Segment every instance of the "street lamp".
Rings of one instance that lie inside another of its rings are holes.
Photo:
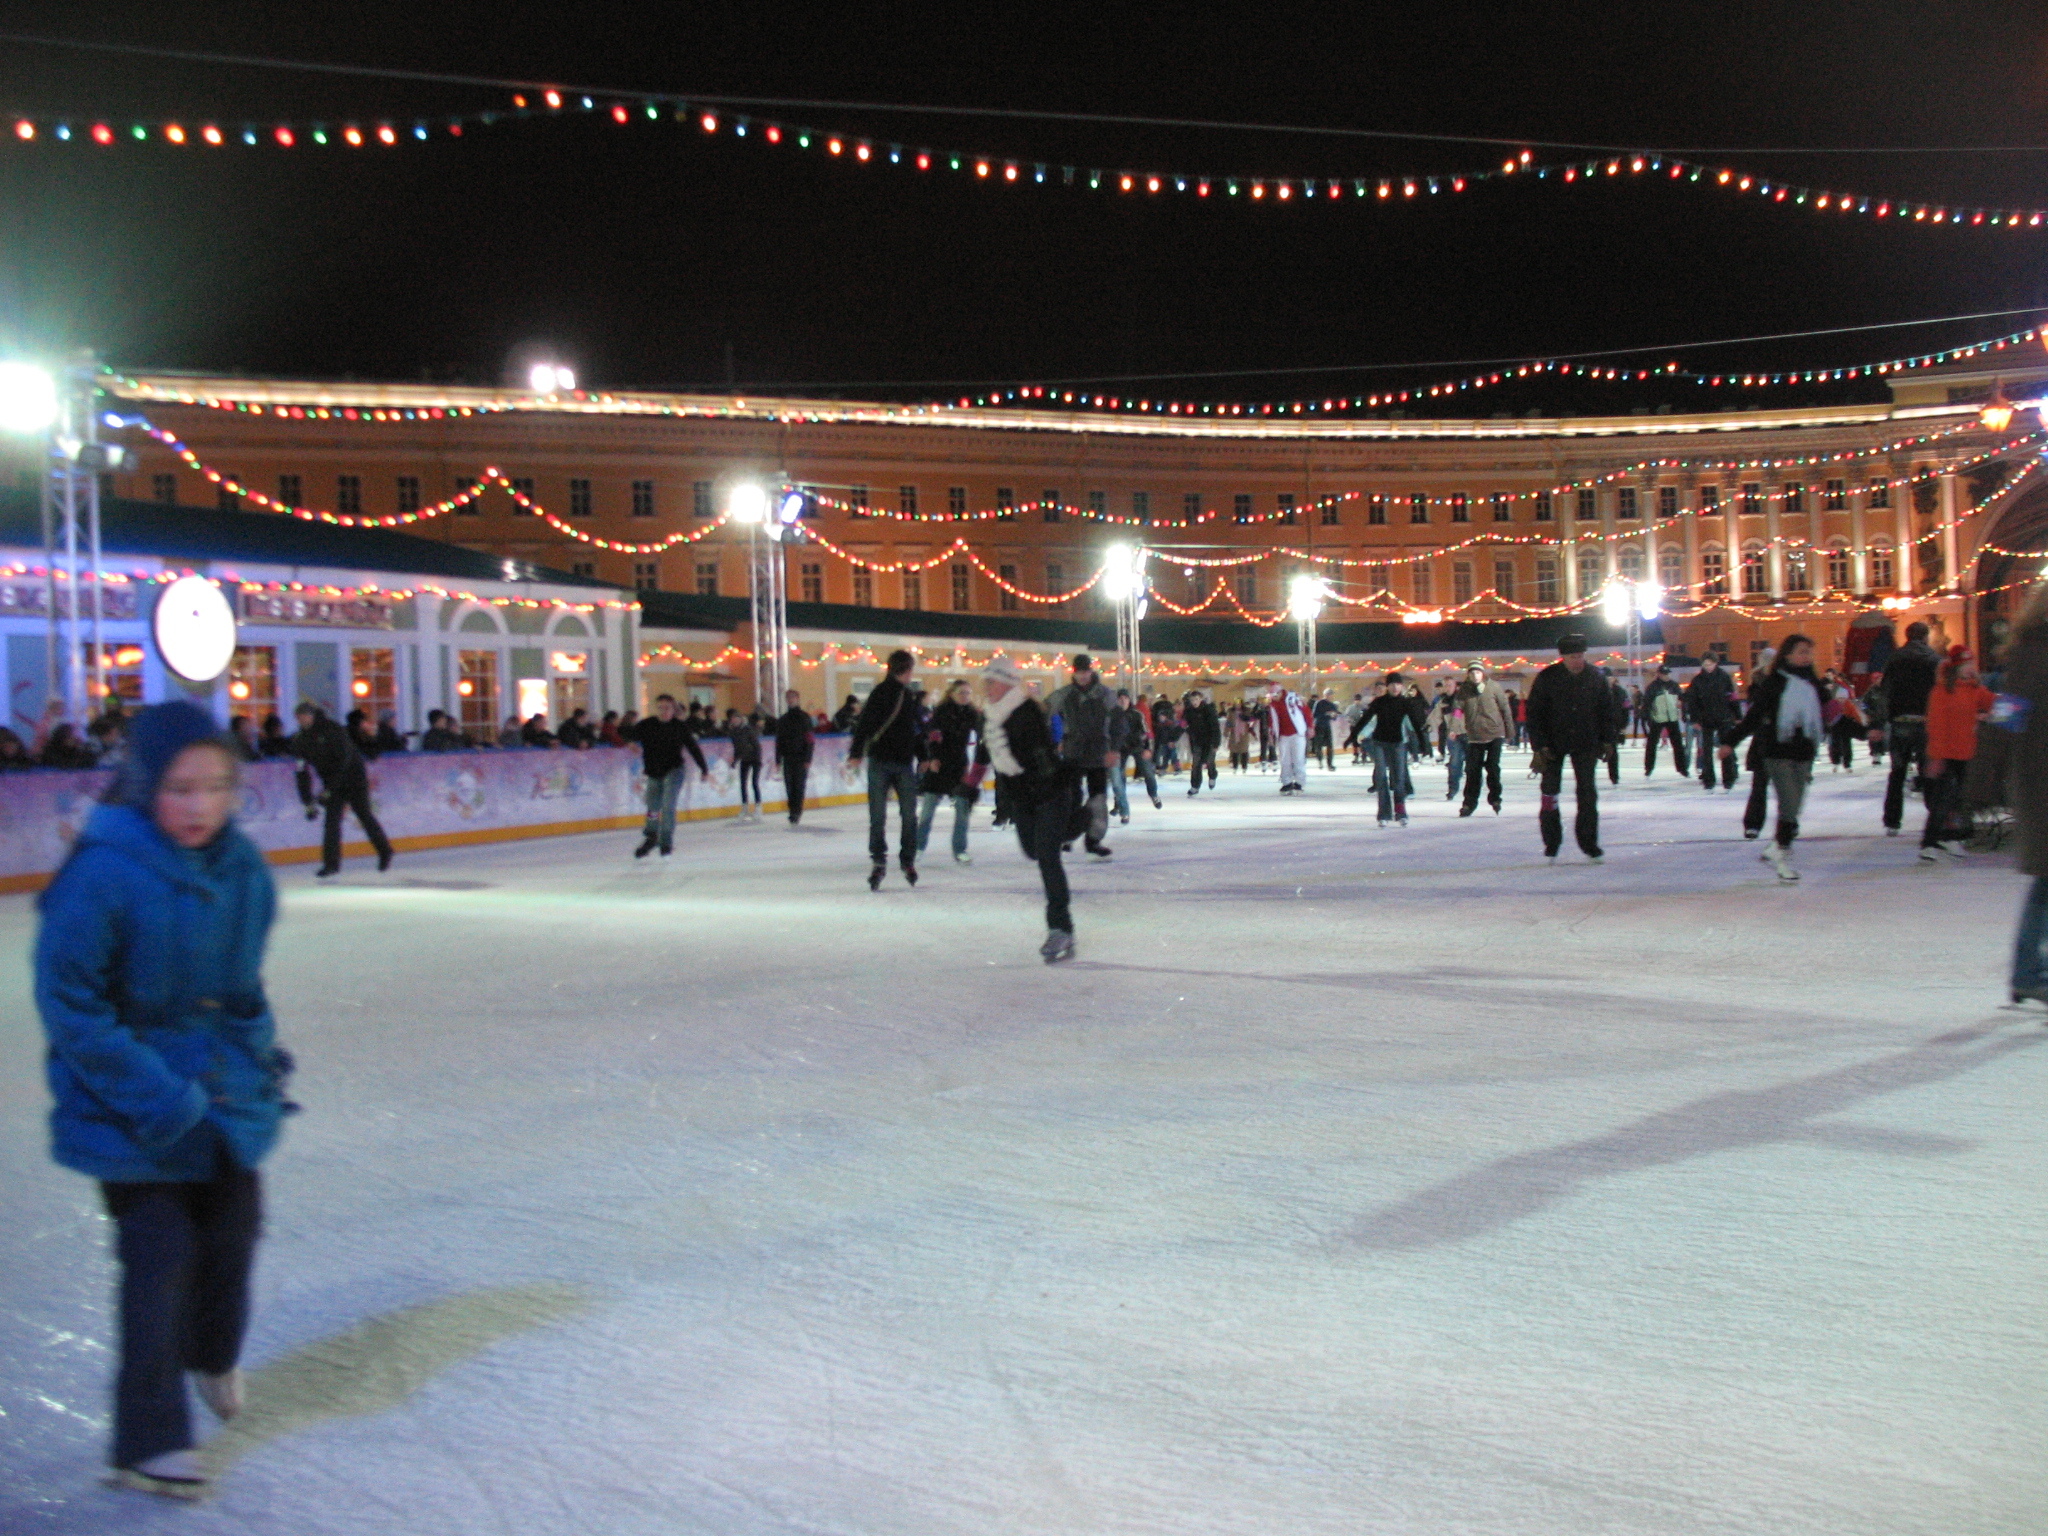
[[[1141,662],[1139,628],[1147,607],[1147,581],[1145,568],[1148,552],[1142,545],[1135,546],[1119,543],[1106,549],[1102,571],[1102,590],[1114,607],[1117,630],[1116,674],[1121,685],[1136,692]]]
[[[572,392],[576,389],[576,373],[568,366],[546,361],[533,363],[528,372],[529,385],[533,393],[544,395]]]
[[[1640,682],[1642,622],[1659,617],[1665,593],[1663,585],[1654,578],[1634,578],[1617,576],[1608,582],[1601,594],[1602,616],[1610,626],[1624,628],[1624,643],[1629,655],[1632,677]]]
[[[0,362],[0,430],[20,434],[40,434],[49,431],[58,421],[60,406],[56,380],[47,370],[22,362]]]
[[[1287,610],[1300,627],[1301,648],[1306,658],[1306,695],[1313,709],[1316,687],[1317,663],[1317,623],[1329,593],[1328,585],[1320,576],[1307,572],[1299,572],[1290,581]]]
[[[756,704],[773,714],[787,688],[787,605],[782,540],[785,530],[794,525],[788,492],[771,501],[766,488],[754,481],[739,481],[730,488],[727,498],[728,519],[746,529],[750,612],[753,635]],[[801,496],[796,497],[795,514],[802,514]]]

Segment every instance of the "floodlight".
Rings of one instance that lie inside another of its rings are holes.
[[[767,520],[769,508],[766,493],[759,484],[747,480],[734,484],[728,494],[728,516],[731,521],[746,525],[759,524]]]
[[[1308,573],[1301,573],[1292,578],[1289,589],[1288,610],[1291,617],[1301,622],[1313,621],[1318,617],[1323,607],[1327,589],[1321,578]]]
[[[529,381],[531,389],[538,394],[550,394],[573,391],[576,386],[576,376],[573,368],[549,362],[538,362],[529,369]]]
[[[48,371],[28,363],[0,362],[0,429],[20,433],[40,433],[48,430],[58,418],[59,406],[56,382]]]
[[[1111,546],[1106,550],[1102,582],[1103,594],[1112,601],[1120,602],[1129,598],[1135,589],[1136,570],[1131,546],[1119,543]]]
[[[1601,603],[1603,616],[1608,624],[1616,626],[1624,625],[1627,621],[1632,604],[1628,586],[1619,580],[1610,580],[1602,591]]]
[[[794,525],[803,515],[806,503],[806,498],[803,492],[793,487],[784,491],[780,498],[777,510],[777,518],[783,526]]]
[[[1659,614],[1666,589],[1656,579],[1646,579],[1637,583],[1635,589],[1635,600],[1638,613],[1644,619],[1655,619]]]

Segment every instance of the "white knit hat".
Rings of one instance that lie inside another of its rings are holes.
[[[996,656],[989,661],[982,671],[983,681],[1004,683],[1011,686],[1021,686],[1023,679],[1021,670],[1014,661],[1004,656]]]

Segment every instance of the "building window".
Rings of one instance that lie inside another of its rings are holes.
[[[1045,567],[1045,592],[1048,597],[1055,597],[1063,595],[1065,591],[1065,580],[1062,563],[1048,562]]]
[[[1674,590],[1684,586],[1684,550],[1677,545],[1663,545],[1658,552],[1658,580],[1667,590]]]
[[[1660,519],[1675,518],[1679,512],[1679,494],[1676,486],[1667,485],[1657,488],[1657,514]]]
[[[265,717],[277,711],[276,648],[272,646],[238,646],[233,651],[228,673],[228,687],[231,714],[248,716],[259,727]]]
[[[1015,512],[1015,493],[1012,487],[1000,486],[995,491],[998,520],[1014,520]]]
[[[511,488],[514,495],[513,516],[537,516],[530,504],[534,493],[534,480],[529,477],[519,477],[511,480]],[[526,498],[523,502],[517,498]]]
[[[1877,545],[1870,548],[1868,555],[1869,581],[1871,591],[1888,590],[1894,588],[1894,563],[1892,550],[1889,546]]]
[[[1087,500],[1090,513],[1094,516],[1100,518],[1107,516],[1107,492],[1100,490],[1092,490],[1087,493]]]
[[[1468,561],[1454,561],[1452,568],[1453,583],[1452,600],[1454,604],[1459,605],[1470,603],[1474,596],[1474,575],[1472,563]]]
[[[1131,495],[1132,516],[1141,521],[1149,520],[1151,513],[1150,495],[1148,491],[1134,491]]]
[[[1783,487],[1783,512],[1789,515],[1800,514],[1804,509],[1804,486],[1797,484],[1789,484]]]
[[[457,515],[468,516],[480,516],[482,512],[481,497],[482,487],[476,477],[463,475],[460,471],[451,471],[453,490],[451,494],[470,493],[467,498],[459,503],[455,509]]]
[[[1429,506],[1427,494],[1417,493],[1410,496],[1410,524],[1415,525],[1423,525],[1429,523]]]
[[[1641,581],[1645,570],[1644,550],[1636,543],[1627,543],[1620,546],[1616,552],[1616,565],[1619,576],[1629,581]]]
[[[298,507],[302,503],[301,476],[294,474],[279,475],[278,486],[278,499],[289,507]]]
[[[1385,526],[1388,520],[1388,498],[1383,494],[1373,494],[1368,498],[1368,526]]]
[[[1823,510],[1842,510],[1847,508],[1846,480],[1832,477],[1824,482]]]
[[[1807,592],[1811,590],[1811,570],[1809,552],[1805,550],[1790,550],[1784,554],[1785,585],[1788,592]]]
[[[1253,514],[1253,496],[1246,493],[1238,493],[1233,496],[1234,521],[1239,524],[1247,524],[1251,522]]]
[[[160,473],[153,476],[153,492],[155,500],[164,504],[175,505],[177,501],[177,486],[175,474]]]
[[[1744,596],[1764,595],[1769,591],[1764,551],[1759,548],[1745,548],[1741,555],[1741,591]]]
[[[1707,548],[1701,554],[1702,588],[1704,595],[1726,595],[1728,590],[1725,552],[1717,548]]]
[[[1059,493],[1056,489],[1048,489],[1041,492],[1040,505],[1042,520],[1049,523],[1057,523],[1063,520],[1063,507]]]
[[[696,562],[694,570],[696,591],[699,596],[719,596],[719,563],[713,560]]]
[[[1450,521],[1455,524],[1470,523],[1469,499],[1464,492],[1454,492],[1449,496]]]
[[[1276,498],[1276,506],[1278,513],[1278,521],[1291,526],[1297,522],[1297,510],[1295,498],[1291,493],[1281,493]]]
[[[1826,556],[1826,585],[1831,591],[1844,592],[1851,590],[1852,576],[1852,564],[1849,552],[1845,547],[1836,546],[1828,549]]]
[[[848,488],[847,501],[850,516],[856,520],[865,519],[870,516],[871,508],[869,488],[863,485],[856,485]]]
[[[898,511],[903,517],[914,518],[918,516],[919,506],[918,487],[914,485],[901,485],[898,491]]]
[[[659,577],[658,562],[652,561],[634,562],[633,571],[635,591],[651,592],[659,590]],[[716,576],[713,568],[712,582],[715,596]],[[700,573],[699,581],[701,590],[702,578]]]
[[[858,569],[853,574],[852,583],[853,604],[862,607],[874,607],[874,580],[872,571]]]
[[[1417,606],[1428,606],[1433,600],[1433,583],[1431,566],[1426,562],[1417,562],[1410,567],[1410,583],[1413,603]]]
[[[1576,557],[1578,576],[1579,595],[1582,600],[1592,597],[1604,585],[1605,569],[1605,557],[1603,551],[1597,548],[1579,550]]]
[[[1698,487],[1698,509],[1700,514],[1707,516],[1718,515],[1720,504],[1720,487],[1716,484],[1703,484]]]
[[[1236,598],[1239,605],[1248,611],[1256,608],[1258,599],[1258,583],[1257,574],[1254,569],[1247,568],[1235,572],[1232,579]]]
[[[1019,600],[1014,589],[1017,584],[1017,567],[1013,564],[1000,564],[998,568],[999,588],[999,608],[1003,611],[1017,611],[1019,607]]]
[[[1374,563],[1366,566],[1366,584],[1368,593],[1373,596],[1391,596],[1390,575],[1390,566]]]
[[[1320,505],[1319,522],[1321,526],[1339,526],[1341,501],[1335,496],[1324,499]]]
[[[1577,493],[1577,519],[1584,521],[1598,520],[1598,494],[1595,488],[1581,488]]]
[[[1512,500],[1506,493],[1496,492],[1490,496],[1493,522],[1506,523],[1512,521]]]
[[[456,686],[460,726],[472,742],[490,744],[496,743],[499,721],[499,657],[495,650],[460,650],[458,654],[458,675]]]
[[[235,512],[241,510],[241,497],[236,491],[230,488],[230,483],[241,484],[241,477],[236,474],[225,474],[218,488],[217,495],[217,508],[223,512]]]
[[[1761,515],[1764,509],[1761,483],[1747,482],[1741,485],[1741,516],[1754,516]]]
[[[418,512],[421,505],[421,488],[418,476],[397,476],[396,487],[396,510],[401,514]]]
[[[596,574],[596,565],[594,561],[572,561],[570,569],[572,574],[580,577],[595,578]]]
[[[655,514],[655,482],[651,480],[633,480],[631,484],[631,516],[635,518],[653,518]]]
[[[948,515],[955,519],[963,519],[967,513],[967,489],[963,486],[949,486],[948,491]]]
[[[1515,566],[1511,560],[1496,560],[1493,564],[1493,588],[1497,597],[1511,602],[1515,597]]]
[[[1558,563],[1554,557],[1538,557],[1535,563],[1535,598],[1538,605],[1554,605],[1559,601],[1558,584]]]
[[[970,566],[964,563],[955,563],[950,568],[951,605],[954,612],[967,612],[971,610]]]
[[[1624,486],[1618,489],[1616,501],[1616,515],[1619,520],[1637,520],[1639,516],[1639,506],[1638,493],[1635,487]]]
[[[375,648],[355,648],[351,650],[350,704],[352,708],[363,710],[368,720],[374,725],[386,710],[396,711],[397,695],[395,649],[379,647]]]
[[[1200,492],[1190,492],[1183,495],[1183,517],[1187,520],[1192,522],[1200,517],[1202,509]]]
[[[714,489],[713,482],[709,480],[693,480],[692,485],[692,515],[694,519],[707,520],[715,517]]]
[[[1866,505],[1872,509],[1882,509],[1889,508],[1891,504],[1891,488],[1888,481],[1880,480],[1873,480],[1867,483],[1866,494]]]
[[[336,509],[339,514],[349,516],[360,516],[362,511],[361,482],[360,475],[346,474],[337,477]]]
[[[800,565],[800,600],[807,603],[822,603],[824,599],[823,563],[806,562]]]
[[[1554,504],[1552,493],[1548,491],[1538,492],[1535,498],[1534,521],[1546,523],[1553,522],[1555,517]]]
[[[586,478],[572,478],[569,482],[569,516],[577,518],[587,518],[593,515],[593,503],[591,481]]]

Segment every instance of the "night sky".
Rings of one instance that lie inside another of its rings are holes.
[[[740,385],[919,396],[989,382],[1547,355],[2048,304],[2048,234],[1914,230],[1814,216],[1659,183],[1490,186],[1422,205],[1245,207],[1016,189],[841,163],[674,126],[587,120],[516,123],[401,150],[220,150],[0,144],[0,346],[19,354],[90,344],[119,366],[497,383],[522,347],[554,348],[594,387],[724,386],[729,363]],[[1696,5],[1091,7],[1074,21],[1024,7],[276,5],[4,6],[0,30],[640,90],[891,101],[1461,133],[1691,150],[1775,177],[1933,200],[2048,206],[2048,154],[1742,155],[1737,146],[2048,144],[2048,15],[2010,4],[1719,4]],[[429,115],[506,106],[506,93],[79,53],[0,44],[7,112],[226,121]],[[1038,161],[1359,176],[1479,168],[1501,157],[1492,146],[752,108],[753,117]],[[1809,366],[1877,359],[2024,327],[2026,319],[1645,357],[1727,368]],[[1442,377],[1424,370],[1116,385],[1199,400],[1325,394]],[[1552,385],[1476,400],[1471,410],[1613,410],[1700,394]]]

